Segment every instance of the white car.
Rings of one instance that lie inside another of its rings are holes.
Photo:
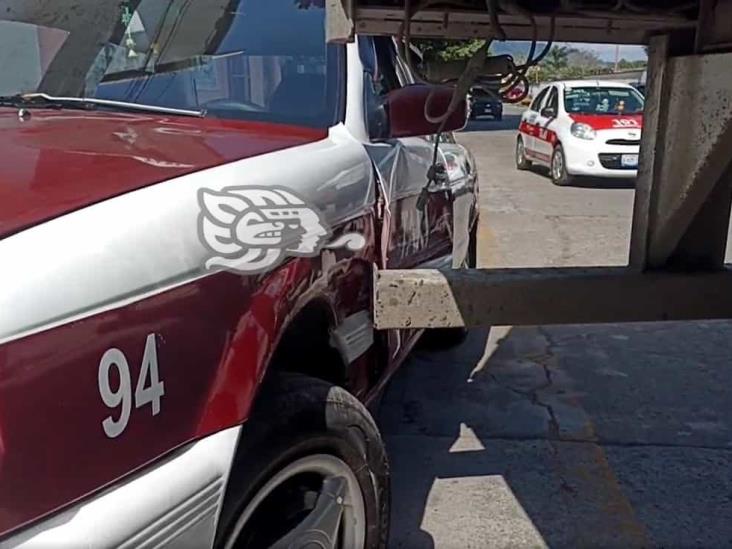
[[[636,178],[643,120],[644,97],[631,85],[608,81],[563,81],[549,84],[536,97],[529,108],[522,116],[516,148],[516,161],[518,169],[529,169],[533,163],[549,167],[552,180],[556,185],[568,185],[576,176],[586,176],[620,178]]]
[[[325,3],[310,0],[220,1],[138,0],[130,3],[89,1],[51,2],[0,1],[0,338],[0,548],[190,548],[329,547],[371,549],[386,548],[390,513],[390,472],[384,440],[365,405],[375,405],[388,381],[419,340],[422,330],[375,330],[371,284],[376,270],[474,266],[478,221],[477,173],[472,158],[448,132],[435,152],[435,132],[462,129],[468,116],[464,102],[442,126],[425,118],[427,104],[448,105],[452,88],[417,83],[389,37],[358,36],[353,43],[327,45]],[[439,343],[455,343],[467,334],[457,330],[438,333]],[[432,169],[436,151],[446,170]]]

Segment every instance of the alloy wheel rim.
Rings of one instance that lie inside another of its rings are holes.
[[[234,549],[247,546],[247,532],[255,532],[258,525],[262,524],[257,515],[267,505],[272,506],[273,498],[282,497],[277,493],[298,479],[319,477],[323,481],[319,494],[310,494],[302,500],[313,502],[313,507],[291,530],[276,532],[276,541],[272,547],[303,546],[322,546],[330,549],[364,547],[366,534],[366,514],[363,494],[356,476],[347,464],[337,457],[326,454],[318,454],[299,459],[278,472],[254,496],[239,516],[235,526],[225,545],[226,549]],[[275,520],[278,525],[283,521]]]
[[[557,180],[561,179],[563,171],[563,164],[561,155],[558,151],[554,153],[553,161],[552,166],[553,164],[553,171],[554,179]]]

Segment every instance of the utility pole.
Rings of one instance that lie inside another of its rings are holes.
[[[620,45],[616,43],[615,54],[615,59],[614,72],[618,72],[619,67],[620,49]]]

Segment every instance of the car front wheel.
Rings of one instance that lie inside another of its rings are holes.
[[[567,172],[566,161],[566,157],[561,144],[557,144],[553,151],[550,168],[550,172],[552,181],[555,185],[562,186],[572,185],[574,177]]]
[[[363,405],[344,389],[316,379],[295,374],[276,374],[263,388],[255,410],[243,428],[237,455],[228,485],[217,538],[217,547],[228,549],[310,547],[382,549],[386,546],[389,516],[389,471],[385,448],[373,419]]]

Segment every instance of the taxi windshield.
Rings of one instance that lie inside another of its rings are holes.
[[[611,115],[634,114],[642,114],[644,107],[643,96],[634,89],[621,87],[606,87],[589,86],[585,87],[567,87],[564,92],[564,103],[566,112],[570,114]]]
[[[60,0],[49,2],[23,0],[0,0],[0,96],[8,98],[31,94],[45,94],[56,97],[97,99],[201,112],[213,117],[273,122],[326,128],[338,121],[341,98],[342,48],[326,45],[324,2],[316,0]]]

